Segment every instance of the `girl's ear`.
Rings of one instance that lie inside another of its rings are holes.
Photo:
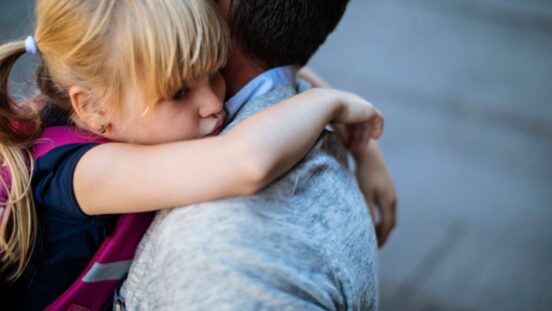
[[[91,91],[79,85],[74,85],[69,88],[69,96],[73,110],[78,118],[81,124],[86,126],[91,132],[96,132],[106,125],[105,114],[97,102],[94,101]]]

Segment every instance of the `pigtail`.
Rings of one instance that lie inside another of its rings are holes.
[[[18,58],[26,52],[24,41],[17,41],[0,46],[0,161],[1,165],[0,204],[0,272],[4,280],[12,281],[18,278],[24,270],[29,259],[36,239],[37,223],[37,217],[30,187],[32,160],[30,147],[33,140],[40,133],[40,123],[38,115],[33,111],[34,107],[17,105],[9,95],[8,87],[9,75]]]

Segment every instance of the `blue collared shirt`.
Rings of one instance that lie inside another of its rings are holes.
[[[225,102],[225,107],[228,114],[227,116],[226,123],[232,122],[232,120],[243,105],[247,102],[251,100],[274,90],[293,81],[299,68],[290,65],[288,66],[277,67],[264,72],[252,80],[232,97]]]

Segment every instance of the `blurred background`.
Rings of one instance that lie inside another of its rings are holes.
[[[380,254],[381,310],[552,310],[552,0],[352,0],[342,23],[310,63],[311,67],[335,87],[357,92],[377,105],[386,116],[386,127],[381,144],[399,194],[399,224]],[[0,40],[23,39],[32,29],[32,1],[0,0]],[[20,63],[15,77],[17,81],[33,80],[28,59]]]

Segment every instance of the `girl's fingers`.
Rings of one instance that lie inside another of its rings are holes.
[[[356,119],[358,123],[349,124],[344,120],[340,120],[346,124],[347,139],[346,140],[346,147],[352,150],[359,150],[366,147],[369,143],[371,139],[378,139],[382,135],[384,118],[378,110],[373,107],[367,110],[364,110]],[[349,119],[349,122],[354,120]],[[366,109],[366,107],[362,108]]]
[[[386,241],[392,231],[396,225],[396,201],[390,201],[384,198],[381,198],[377,200],[381,217],[378,230],[378,237],[379,245],[382,246]]]
[[[359,148],[364,148],[369,144],[371,139],[377,139],[381,136],[382,132],[382,128],[381,124],[382,120],[379,115],[373,118],[375,119],[358,126],[358,130],[362,133],[359,136],[356,147]]]
[[[372,131],[372,126],[371,126],[368,124],[364,124],[361,128],[361,134],[359,143],[358,147],[359,149],[364,148],[368,145],[371,138]]]
[[[348,141],[348,145],[349,149],[354,150],[359,150],[366,147],[369,143],[372,138],[373,132],[373,125],[368,122],[365,123],[357,124],[349,126],[349,130],[348,128],[350,138]]]
[[[382,115],[380,114],[379,114],[373,119],[372,123],[372,127],[371,136],[373,139],[379,139],[383,131],[384,119]]]
[[[352,125],[350,128],[351,133],[350,137],[349,146],[350,149],[355,149],[357,146],[361,137],[360,138],[361,133],[359,130],[359,129],[358,125]]]
[[[369,212],[374,226],[377,226],[377,220],[375,202],[370,198],[366,198],[366,200]]]

